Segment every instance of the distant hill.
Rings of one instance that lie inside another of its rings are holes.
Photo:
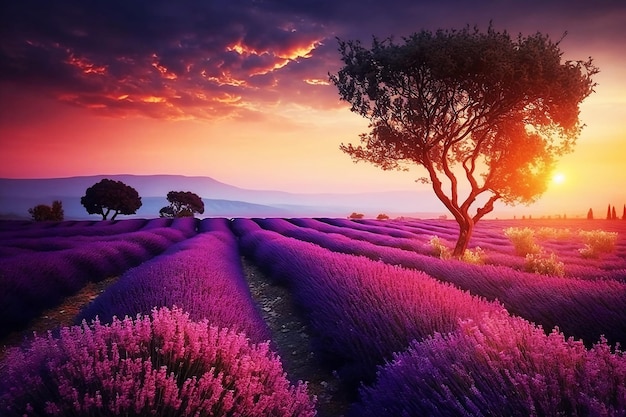
[[[290,193],[281,191],[244,189],[220,182],[210,177],[192,177],[172,175],[100,175],[64,178],[42,179],[0,179],[0,218],[28,218],[28,208],[41,204],[50,204],[55,199],[62,200],[66,219],[84,219],[97,217],[88,215],[80,203],[80,197],[84,195],[86,189],[104,178],[121,181],[137,189],[142,199],[143,204],[134,217],[157,217],[159,209],[167,204],[165,197],[168,191],[191,191],[201,196],[205,204],[205,217],[344,217],[355,211],[374,217],[380,213],[396,216],[434,217],[444,212],[439,202],[428,192],[396,191],[384,192],[333,194]]]

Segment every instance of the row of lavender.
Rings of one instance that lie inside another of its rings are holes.
[[[244,254],[250,257],[278,283],[289,287],[312,328],[315,352],[329,366],[336,369],[346,385],[355,388],[362,382],[373,385],[362,386],[359,400],[349,413],[354,416],[445,415],[503,415],[518,416],[541,415],[626,415],[626,358],[619,351],[614,353],[604,341],[587,350],[581,342],[568,340],[556,330],[549,334],[525,320],[512,316],[500,305],[472,295],[417,271],[409,270],[362,257],[332,252],[317,245],[263,229],[252,220],[238,219],[233,222],[234,232],[240,236],[240,246]]]
[[[571,220],[559,222],[531,222],[493,221],[482,222],[477,225],[470,244],[471,248],[481,247],[484,262],[488,264],[523,269],[525,257],[516,255],[514,247],[504,232],[507,228],[524,229],[537,232],[537,245],[546,252],[554,253],[565,265],[564,272],[565,276],[586,279],[615,279],[626,281],[626,222],[592,222]],[[375,238],[377,244],[388,246],[404,248],[426,254],[432,254],[432,246],[428,243],[431,237],[436,236],[449,247],[453,246],[458,234],[456,223],[451,221],[390,221],[382,222],[373,220],[319,219],[324,223],[322,231],[335,232],[341,230],[352,238],[370,240]],[[618,233],[618,239],[613,251],[594,258],[586,257],[580,254],[585,247],[585,243],[578,230],[592,231],[599,226]]]
[[[41,228],[36,225],[25,227],[22,233],[9,229],[0,232],[0,240],[6,256],[0,257],[0,338],[23,327],[32,319],[38,316],[46,309],[59,304],[64,298],[77,292],[88,282],[97,282],[111,276],[115,276],[158,255],[177,242],[183,241],[196,234],[196,219],[188,218],[165,223],[160,220],[134,220],[94,225],[88,222],[63,226],[62,222],[55,227]],[[11,248],[18,248],[21,252],[7,255]],[[38,232],[42,232],[42,238],[37,238]]]
[[[29,347],[10,351],[5,361],[3,378],[0,382],[0,407],[10,415],[66,415],[74,413],[125,415],[245,415],[314,416],[314,401],[308,396],[305,384],[290,385],[280,362],[267,341],[270,333],[253,302],[243,274],[236,241],[225,219],[205,219],[197,223],[198,234],[172,245],[162,254],[125,273],[76,318],[83,325],[63,329],[58,337],[38,338]]]
[[[523,272],[502,266],[490,265],[477,265],[454,260],[442,260],[429,254],[419,253],[406,247],[401,248],[383,244],[382,241],[389,243],[398,238],[351,228],[349,224],[342,227],[311,219],[255,219],[257,223],[265,229],[312,243],[337,252],[367,257],[371,259],[422,271],[433,277],[490,300],[499,300],[511,314],[518,315],[547,329],[558,327],[564,334],[583,340],[589,346],[604,336],[611,343],[626,343],[626,283],[613,280],[596,280],[566,279]],[[420,245],[419,240],[414,239],[415,245]]]

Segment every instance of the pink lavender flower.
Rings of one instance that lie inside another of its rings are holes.
[[[59,337],[35,337],[27,347],[11,349],[0,365],[0,413],[4,416],[76,415],[87,416],[121,415],[198,416],[286,416],[311,417],[315,415],[315,399],[308,396],[306,384],[299,382],[294,386],[287,380],[279,358],[270,351],[268,343],[251,344],[245,336],[225,328],[211,327],[207,321],[193,322],[181,309],[154,309],[151,315],[114,321],[109,325],[102,325],[96,320],[90,324],[63,328]]]

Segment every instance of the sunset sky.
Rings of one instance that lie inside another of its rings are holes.
[[[359,39],[369,46],[372,36],[400,38],[422,29],[450,29],[476,25],[484,31],[492,20],[495,29],[526,35],[543,32],[556,41],[567,33],[561,44],[565,59],[592,59],[601,72],[595,77],[596,91],[582,104],[580,118],[586,125],[575,149],[558,164],[564,182],[552,184],[540,202],[526,211],[584,214],[589,207],[605,208],[608,203],[621,207],[626,201],[626,6],[622,0],[497,1],[333,0],[299,1],[261,0],[244,1],[222,0],[62,1],[0,0],[0,178],[42,178],[100,174],[175,174],[210,177],[239,187],[300,192],[348,192],[421,189],[429,186],[414,182],[425,173],[418,168],[408,172],[386,172],[365,163],[355,164],[339,148],[340,143],[357,143],[359,134],[367,131],[367,121],[349,110],[327,78],[341,66],[336,39]]]

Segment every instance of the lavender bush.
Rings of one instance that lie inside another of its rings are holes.
[[[114,320],[109,326],[97,322],[62,329],[59,337],[35,337],[28,347],[10,349],[0,368],[0,409],[3,416],[149,416],[270,416],[311,417],[315,415],[314,400],[308,396],[305,384],[298,382],[294,387],[286,378],[279,360],[270,350],[267,343],[252,344],[243,336],[225,328],[220,329],[209,324],[207,320],[195,322],[179,309],[154,309],[150,316],[139,316],[135,319]]]
[[[147,314],[155,307],[172,307],[176,305],[189,313],[193,320],[208,319],[212,324],[245,332],[253,341],[258,342],[270,339],[269,330],[253,303],[242,269],[236,240],[230,231],[223,232],[205,232],[172,246],[163,254],[127,272],[79,314],[76,321],[91,320],[98,316],[101,321],[108,322],[115,317],[133,316],[139,313]]]
[[[240,242],[246,252],[277,281],[290,287],[297,305],[302,308],[314,333],[313,346],[318,357],[325,364],[338,369],[347,387],[354,387],[361,381],[372,381],[376,367],[395,352],[406,348],[413,339],[420,340],[437,331],[445,332],[455,329],[460,318],[478,317],[482,312],[503,310],[499,304],[487,302],[423,274],[363,258],[334,253],[313,244],[281,236],[273,232],[252,229],[250,233],[241,237]]]
[[[55,222],[48,223],[42,222],[19,229],[4,232],[0,231],[1,238],[24,238],[29,237],[33,238],[52,237],[94,236],[102,236],[113,235],[138,231],[146,225],[149,220],[143,219],[124,219],[126,220],[105,221]],[[64,227],[69,224],[71,227]],[[44,224],[40,227],[38,224]]]
[[[37,316],[45,309],[57,305],[63,298],[76,292],[89,281],[97,282],[108,277],[118,275],[164,251],[174,243],[186,239],[187,235],[179,229],[168,228],[122,234],[123,238],[107,241],[91,241],[71,249],[48,252],[37,252],[15,256],[10,258],[0,258],[0,338],[11,332],[24,326],[28,321]]]
[[[415,415],[442,416],[460,415],[467,416],[573,416],[626,416],[626,358],[620,350],[612,351],[604,340],[587,350],[581,342],[566,338],[556,330],[547,335],[541,329],[521,319],[498,313],[487,315],[479,320],[464,320],[457,331],[450,334],[438,334],[422,342],[414,342],[406,352],[396,355],[392,362],[380,368],[375,386],[361,388],[361,401],[353,406],[350,415],[360,417],[411,416]]]
[[[451,283],[474,294],[502,302],[508,311],[549,329],[558,326],[566,335],[582,339],[590,346],[604,335],[610,343],[626,342],[626,284],[613,279],[587,280],[540,275],[514,270],[507,267],[491,265],[474,265],[454,260],[444,260],[392,247],[379,246],[366,241],[352,239],[341,234],[320,232],[310,228],[290,226],[279,219],[268,219],[261,223],[267,230],[275,230],[284,235],[313,243],[336,252],[363,256],[390,264],[416,269],[440,280]],[[242,248],[247,249],[245,234],[242,238]],[[616,269],[612,273],[617,276],[625,272]],[[236,227],[244,228],[243,218]]]

